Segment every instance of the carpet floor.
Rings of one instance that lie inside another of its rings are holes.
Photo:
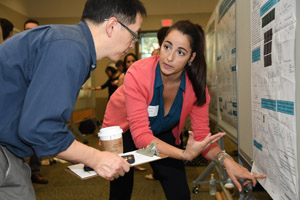
[[[100,177],[96,177],[84,180],[79,179],[78,177],[66,171],[67,166],[71,165],[71,163],[62,163],[58,162],[48,166],[41,166],[41,175],[48,179],[49,183],[45,185],[39,184],[34,184],[34,187],[36,194],[38,200],[104,200],[108,199],[109,193],[109,181],[106,180]],[[134,187],[131,200],[162,200],[166,199],[159,181],[145,179],[145,175],[153,172],[149,164],[145,164],[141,166],[146,168],[146,171],[135,171]],[[217,197],[209,195],[209,185],[201,185],[197,194],[192,192],[194,186],[193,182],[201,173],[205,168],[205,166],[190,166],[186,168],[187,178],[191,192],[191,200],[213,200]],[[258,191],[254,191],[254,195],[257,200],[269,200],[271,199],[267,193],[262,189]],[[88,145],[92,146],[97,148],[98,137],[94,135],[87,135]],[[234,146],[227,140],[225,140],[225,145],[229,145],[230,151],[236,150]],[[236,189],[233,199],[239,199],[239,195]],[[217,171],[215,169],[213,174],[217,175]],[[220,191],[221,189],[218,185],[217,190]]]

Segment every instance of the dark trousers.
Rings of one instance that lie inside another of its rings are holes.
[[[153,170],[156,179],[159,180],[165,193],[167,200],[186,200],[190,199],[190,193],[186,178],[186,175],[184,165],[182,161],[170,158],[166,158],[158,161],[151,162],[150,164]],[[130,171],[123,176],[116,180],[110,182],[110,200],[129,200],[131,197],[133,187],[134,173],[134,169],[132,167]],[[124,153],[130,151],[137,150],[132,139],[130,131],[123,134],[123,139]],[[175,139],[171,131],[169,131],[159,135],[158,138],[167,143],[171,145],[175,146]]]
[[[35,154],[31,156],[29,161],[29,165],[31,169],[31,173],[34,174],[38,174],[40,173],[41,163],[41,159],[40,159],[35,155],[37,154]]]

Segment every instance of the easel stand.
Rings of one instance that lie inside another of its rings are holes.
[[[192,192],[196,194],[199,192],[200,185],[207,184],[209,184],[209,181],[205,181],[206,178],[212,173],[215,168],[216,167],[217,167],[219,174],[219,179],[217,182],[218,185],[219,183],[227,199],[228,200],[232,200],[232,196],[228,194],[228,192],[224,186],[224,183],[228,182],[227,181],[227,175],[226,170],[214,161],[211,161],[210,163],[198,177],[197,179],[193,181],[194,186]],[[243,184],[244,180],[240,180],[240,182],[242,186],[242,192],[240,192],[240,195],[239,200],[255,200],[254,196],[253,195],[252,185],[250,184],[247,186],[243,187]],[[224,148],[224,138],[220,139],[219,144],[223,150]],[[243,165],[242,161],[240,159],[240,155],[239,157],[239,165]],[[247,193],[247,195],[245,198],[245,193]]]

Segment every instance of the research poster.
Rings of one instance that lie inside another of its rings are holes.
[[[252,171],[256,173],[267,174],[267,178],[258,180],[274,200],[290,200],[299,199],[298,188],[298,174],[297,159],[296,136],[295,99],[295,55],[296,13],[296,0],[251,0],[251,52],[252,56],[251,71],[252,105],[253,157],[254,161]]]
[[[236,81],[236,46],[235,11],[235,0],[223,0],[218,9],[218,18],[216,22],[216,57],[218,94],[218,100],[220,116],[220,120],[225,122],[235,128],[237,128],[237,97],[236,90],[237,92]]]
[[[215,21],[212,22],[214,23],[209,24],[209,27],[208,32],[206,35],[206,53],[207,73],[207,85],[210,96],[209,112],[215,116],[217,116],[218,106],[217,107],[218,102],[217,97],[217,83],[216,64],[216,59],[215,51],[216,53],[215,44]]]

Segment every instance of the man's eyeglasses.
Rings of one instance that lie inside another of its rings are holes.
[[[133,43],[135,43],[139,40],[139,36],[127,26],[121,22],[119,21],[118,21],[125,29],[131,33],[134,38],[133,39]]]
[[[132,33],[133,39],[133,43],[136,43],[139,39],[138,33],[137,35],[134,31],[133,31],[127,26],[118,20],[118,23],[120,23],[120,25],[124,27],[131,35]],[[108,19],[105,19],[106,22]]]

